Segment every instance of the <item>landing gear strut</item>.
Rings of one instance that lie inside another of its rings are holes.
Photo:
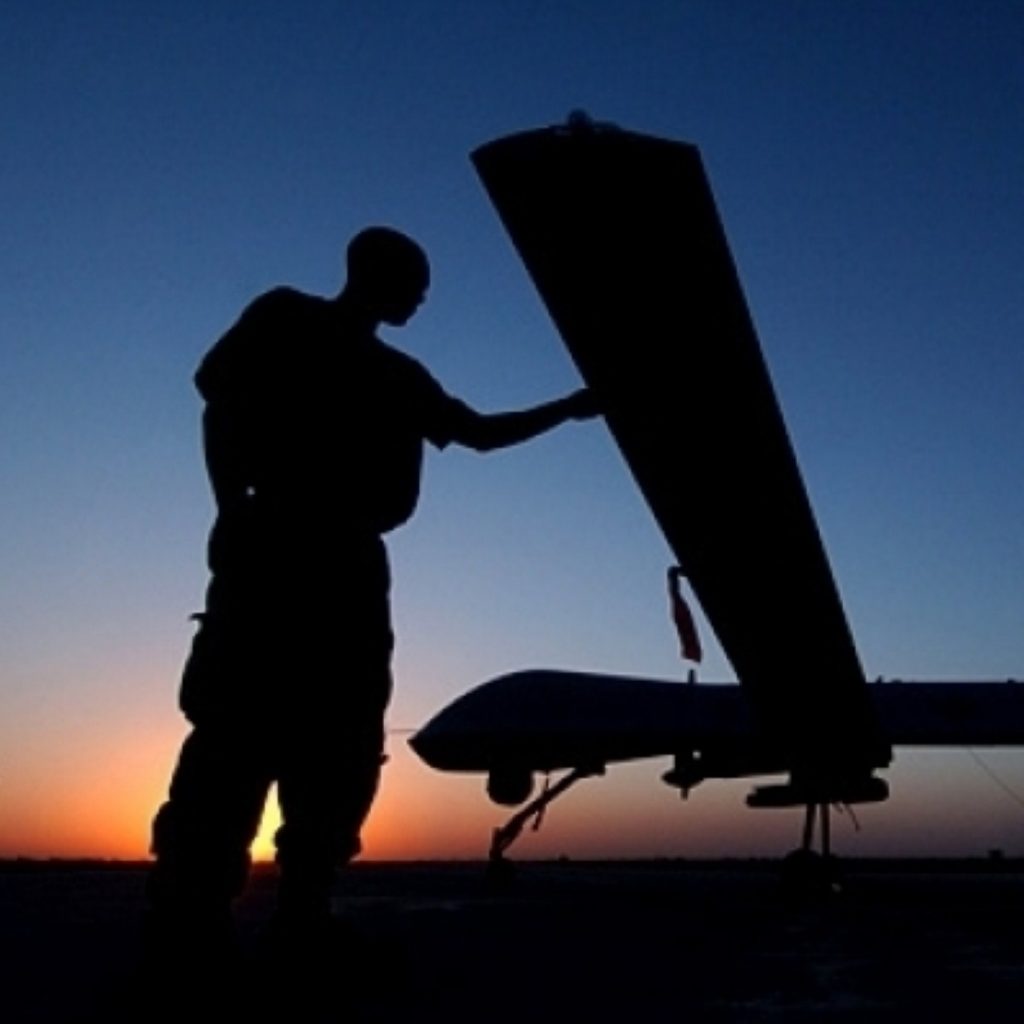
[[[553,785],[545,785],[543,791],[514,815],[503,825],[493,830],[486,875],[493,881],[507,881],[512,875],[512,864],[504,858],[504,854],[520,835],[524,827],[532,821],[533,831],[539,829],[547,806],[577,782],[583,779],[604,774],[604,765],[574,768],[566,774]]]
[[[814,785],[790,783],[757,787],[747,797],[747,806],[759,808],[805,807],[802,846],[785,857],[782,866],[782,880],[785,887],[794,893],[839,892],[842,887],[838,862],[831,852],[831,831],[830,812],[833,805],[848,808],[853,804],[880,802],[888,797],[888,787],[884,780],[869,775]],[[820,852],[814,850],[815,828],[817,824],[820,838]]]

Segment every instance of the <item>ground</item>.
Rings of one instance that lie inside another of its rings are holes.
[[[513,884],[496,890],[486,884],[479,864],[362,864],[352,867],[338,889],[337,904],[349,935],[312,983],[296,993],[292,975],[281,970],[264,940],[275,881],[270,871],[259,872],[238,910],[241,968],[224,978],[219,1020],[398,1022],[615,1022],[709,1021],[720,1022],[887,1021],[1016,1021],[1024,1002],[1024,865],[1012,861],[849,863],[842,893],[794,899],[779,886],[778,863],[657,861],[637,863],[522,863]],[[167,1019],[180,990],[156,991],[139,980],[139,943],[144,867],[8,863],[0,868],[0,952],[5,994],[0,1016],[8,1024]]]

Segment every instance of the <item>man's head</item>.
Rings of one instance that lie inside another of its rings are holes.
[[[347,248],[347,268],[348,278],[345,291],[376,319],[389,325],[402,326],[409,320],[423,300],[430,282],[430,270],[426,254],[411,238],[391,228],[376,226],[365,229],[354,236]]]

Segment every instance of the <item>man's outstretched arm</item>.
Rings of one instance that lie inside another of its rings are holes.
[[[464,405],[453,426],[451,441],[475,450],[484,452],[521,443],[546,432],[570,420],[584,420],[596,416],[599,410],[593,395],[588,389],[582,389],[565,397],[524,410],[491,414],[480,413]]]

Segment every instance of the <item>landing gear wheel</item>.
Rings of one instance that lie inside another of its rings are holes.
[[[516,881],[516,870],[514,864],[502,857],[494,857],[485,864],[484,882],[487,889],[491,891],[500,892],[510,889]]]
[[[830,854],[824,854],[805,848],[797,848],[790,853],[782,860],[781,875],[782,887],[786,894],[795,897],[811,897],[835,895],[842,891],[842,875],[838,859]]]
[[[835,895],[842,891],[842,877],[838,859],[831,854],[830,806],[826,803],[809,803],[806,807],[802,846],[783,858],[781,878],[784,891],[791,896],[806,897]],[[816,821],[819,825],[821,852],[814,851],[813,846]]]

